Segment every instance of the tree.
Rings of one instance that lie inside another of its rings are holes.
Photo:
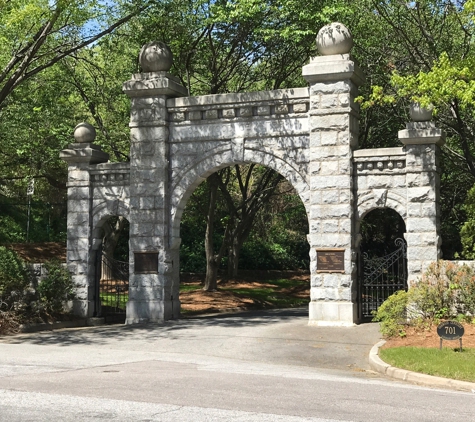
[[[396,132],[408,121],[407,109],[412,100],[427,106],[431,104],[434,108],[437,125],[447,132],[447,144],[442,150],[441,216],[444,257],[451,258],[460,247],[460,239],[457,233],[463,223],[465,214],[461,207],[468,189],[473,183],[475,175],[474,110],[472,97],[474,82],[473,66],[474,54],[472,45],[474,1],[432,0],[420,0],[412,2],[393,0],[382,2],[371,0],[357,0],[354,4],[359,10],[358,15],[354,14],[350,24],[357,43],[354,50],[369,77],[369,85],[363,88],[363,117],[360,143],[366,147],[377,146],[396,146],[384,142],[384,138],[397,140]]]
[[[64,58],[92,44],[122,25],[127,22],[145,8],[144,4],[134,7],[131,12],[122,16],[109,12],[111,6],[107,3],[101,4],[94,0],[77,2],[68,0],[47,1],[43,0],[10,0],[1,2],[0,27],[0,109],[4,107],[6,101],[16,88],[42,71],[52,66]]]
[[[238,272],[239,256],[244,242],[248,237],[253,226],[254,221],[258,213],[275,193],[279,183],[284,179],[281,175],[271,169],[251,164],[244,166],[234,166],[234,175],[231,174],[231,168],[227,168],[224,173],[226,182],[221,178],[218,180],[220,188],[226,203],[229,214],[227,226],[228,236],[224,238],[225,243],[227,240],[228,256],[228,277],[236,277]],[[232,175],[235,179],[234,188],[234,195],[230,188],[230,179]]]

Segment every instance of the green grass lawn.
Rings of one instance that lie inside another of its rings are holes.
[[[461,352],[457,349],[445,347],[441,350],[433,348],[403,347],[395,347],[397,348],[380,349],[380,356],[382,360],[391,365],[396,367],[426,374],[460,380],[464,381],[475,382],[475,349],[465,349]]]
[[[180,292],[184,292],[195,291],[203,288],[202,287],[200,284],[185,284],[181,283],[180,286]]]
[[[120,309],[125,309],[128,299],[128,294],[124,293],[121,293],[119,297],[119,302],[117,302],[117,295],[114,293],[100,293],[102,307],[103,306],[117,307]]]

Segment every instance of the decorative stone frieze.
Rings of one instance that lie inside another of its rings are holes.
[[[259,119],[263,116],[273,116],[278,119],[283,115],[290,115],[305,113],[308,111],[309,103],[307,90],[298,89],[298,90],[282,90],[281,94],[287,91],[290,95],[283,100],[283,95],[276,95],[277,91],[272,91],[269,93],[261,93],[261,99],[255,95],[251,96],[243,94],[219,94],[219,100],[221,104],[214,98],[210,96],[203,97],[208,101],[198,104],[191,101],[186,103],[185,98],[175,101],[170,99],[167,104],[170,121],[176,124],[182,122],[188,125],[190,121],[203,121],[220,119],[227,120],[232,119],[239,120],[251,118]],[[297,95],[291,93],[297,91]],[[189,97],[190,100],[197,97]]]
[[[406,160],[406,156],[405,151],[401,148],[384,148],[382,149],[356,150],[353,155],[353,160],[358,174],[399,174],[405,174]]]

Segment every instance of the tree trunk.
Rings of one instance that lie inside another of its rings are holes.
[[[251,164],[244,176],[239,167],[235,166],[236,175],[242,198],[241,203],[236,206],[228,190],[226,183],[219,179],[219,186],[224,197],[231,217],[230,221],[232,225],[228,253],[228,263],[227,274],[229,278],[237,277],[238,272],[239,257],[243,244],[249,236],[254,220],[257,214],[265,205],[276,190],[279,183],[283,178],[282,176],[271,169],[267,169],[258,179],[253,190],[249,191],[252,183],[252,172],[255,166]]]
[[[127,221],[125,217],[119,216],[115,222],[111,224],[109,221],[105,223],[104,228],[105,234],[103,240],[103,250],[105,255],[112,258],[118,242],[122,231]]]
[[[240,251],[241,251],[244,239],[240,235],[235,235],[230,243],[228,254],[228,277],[233,278],[237,277],[238,273]]]
[[[208,178],[208,183],[210,191],[209,196],[209,203],[207,219],[207,224],[205,238],[206,268],[206,275],[203,290],[208,291],[212,291],[217,290],[217,280],[220,257],[215,255],[213,241],[214,227],[215,209],[217,198],[218,184],[216,172]]]

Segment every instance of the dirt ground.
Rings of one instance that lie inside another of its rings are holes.
[[[272,306],[267,302],[254,300],[250,298],[242,297],[232,292],[221,289],[226,288],[240,289],[275,287],[273,284],[266,284],[258,280],[267,280],[283,278],[298,281],[306,281],[309,283],[304,286],[300,285],[290,288],[280,289],[280,292],[296,298],[308,298],[310,295],[309,284],[310,278],[308,273],[274,271],[241,271],[240,277],[230,280],[218,279],[218,290],[213,292],[207,292],[199,288],[197,290],[180,292],[181,309],[193,314],[204,313],[212,313],[236,310],[264,309]],[[194,286],[199,287],[204,280],[204,275],[194,274],[182,274],[179,282],[186,286]]]
[[[408,346],[432,348],[440,348],[440,338],[437,333],[437,326],[433,325],[429,331],[417,330],[411,327],[408,328],[406,337],[388,339],[384,347],[385,348]],[[462,324],[464,327],[464,334],[462,338],[462,347],[475,348],[475,324]],[[459,340],[453,341],[443,340],[443,347],[448,347],[459,348]]]
[[[49,260],[56,259],[62,262],[66,262],[66,243],[54,242],[47,242],[43,243],[17,243],[5,245],[8,248],[13,250],[25,261],[33,263],[42,263]]]

